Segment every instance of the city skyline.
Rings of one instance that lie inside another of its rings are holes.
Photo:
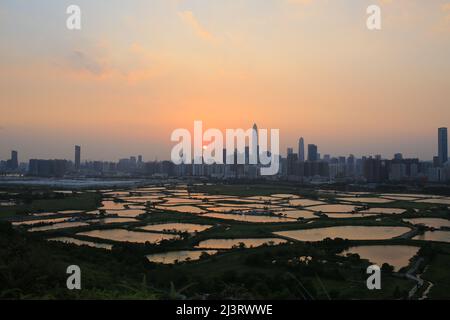
[[[307,143],[307,152],[305,152],[305,141],[303,137],[299,137],[297,153],[292,146],[288,146],[285,153],[280,150],[280,156],[287,157],[294,154],[300,162],[306,161],[315,161],[322,160],[327,157],[326,162],[333,158],[351,157],[355,158],[374,157],[378,157],[384,159],[404,159],[402,158],[418,159],[421,161],[426,161],[433,162],[438,161],[439,165],[442,165],[448,162],[448,127],[441,127],[437,129],[437,146],[435,155],[433,155],[431,160],[425,159],[415,156],[410,157],[402,152],[397,152],[391,156],[384,156],[378,153],[372,153],[361,155],[357,155],[351,152],[345,155],[339,154],[333,154],[326,152],[321,153],[318,145],[311,143]],[[73,159],[67,158],[59,158],[66,160],[73,161],[75,169],[79,170],[81,162],[81,145],[74,145],[74,155]],[[144,162],[142,153],[136,153],[138,154],[129,156],[122,156],[115,159],[106,160],[102,159],[93,159],[87,158],[83,162],[96,161],[113,162],[128,159],[127,157],[136,158],[136,155],[140,163]],[[11,157],[10,161],[14,164],[14,168],[17,168],[19,163],[27,162],[32,159],[38,159],[38,157],[31,157],[22,161],[18,160],[18,150],[10,150]],[[258,128],[255,122],[252,127],[252,129],[258,132]],[[148,159],[147,162],[152,161],[157,161],[159,157],[155,157],[155,159]],[[163,161],[168,160],[167,158],[159,158]],[[259,144],[257,139],[257,148],[259,151]],[[55,157],[49,157],[48,159],[58,159]]]
[[[79,31],[68,31],[65,24],[68,1],[23,2],[7,0],[0,4],[0,78],[0,111],[5,115],[0,122],[0,158],[7,159],[9,150],[18,149],[24,158],[69,158],[72,152],[70,145],[81,144],[91,159],[113,160],[128,154],[142,153],[145,159],[168,158],[170,133],[175,129],[187,127],[195,120],[202,120],[209,128],[246,128],[250,119],[264,127],[281,129],[281,150],[297,145],[298,134],[330,154],[380,154],[386,157],[401,151],[406,157],[416,156],[429,161],[435,152],[435,126],[447,126],[441,119],[450,119],[450,60],[450,25],[448,1],[399,0],[395,1],[295,1],[291,0],[198,2],[191,0],[130,1],[117,7],[109,1],[77,1],[86,19]],[[384,28],[376,33],[366,29],[366,7],[374,2],[382,7]]]

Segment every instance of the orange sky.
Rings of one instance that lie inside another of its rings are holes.
[[[65,9],[71,1],[41,1],[31,4],[26,1],[5,0],[0,5],[0,159],[7,159],[11,149],[17,149],[22,160],[30,158],[72,158],[74,144],[82,144],[84,159],[114,160],[142,153],[145,159],[168,158],[171,146],[170,133],[178,127],[192,128],[194,120],[203,120],[205,127],[228,128],[250,128],[255,121],[262,128],[279,128],[281,135],[281,149],[297,145],[298,137],[305,136],[305,142],[318,144],[321,154],[346,155],[381,154],[390,158],[395,151],[429,160],[436,154],[437,127],[450,125],[450,1],[392,0],[377,1],[382,6],[383,30],[372,33],[365,28],[366,7],[376,1],[328,0],[215,0],[93,1],[77,1],[82,10],[82,31],[70,31],[65,28]]]

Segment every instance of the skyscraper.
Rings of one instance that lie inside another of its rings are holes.
[[[288,156],[293,154],[293,148],[287,148],[287,156]]]
[[[14,170],[18,169],[18,152],[14,150],[12,151],[11,152],[11,169]]]
[[[81,147],[77,145],[75,147],[75,169],[78,170],[80,169],[81,151]]]
[[[256,158],[257,163],[259,163],[260,152],[259,145],[259,140],[258,129],[256,124],[255,122],[253,126],[252,139],[256,139]]]
[[[441,165],[445,164],[448,160],[448,139],[447,128],[443,127],[438,129],[438,156],[440,164]]]
[[[304,140],[302,136],[299,140],[299,144],[298,155],[300,163],[305,161],[305,155],[304,144]]]
[[[317,145],[312,144],[308,144],[308,161],[317,161],[318,159],[318,150]]]

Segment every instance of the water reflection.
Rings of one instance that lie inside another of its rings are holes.
[[[126,229],[109,229],[107,230],[94,230],[85,232],[77,233],[80,235],[97,238],[104,239],[121,242],[125,242],[146,243],[144,242],[157,243],[163,240],[167,240],[179,238],[175,235],[156,233],[143,232],[124,230]]]
[[[336,227],[332,227],[309,229],[274,232],[277,235],[301,241],[320,241],[326,238],[332,238],[330,239],[339,238],[353,240],[379,240],[390,239],[401,235],[410,231],[410,228],[404,227],[371,226],[338,226]]]
[[[370,208],[370,209],[359,211],[360,213],[373,214],[401,214],[405,212],[406,211],[405,209],[395,208]]]
[[[198,260],[204,254],[213,255],[217,253],[217,250],[186,250],[182,251],[175,251],[148,255],[146,256],[149,261],[154,263],[171,264],[176,262],[191,261]]]
[[[196,246],[197,248],[214,249],[230,249],[234,247],[240,247],[242,243],[247,248],[257,247],[266,244],[271,245],[275,245],[286,242],[286,240],[277,238],[258,238],[252,239],[248,238],[248,239],[242,238],[244,239],[211,239],[202,241]]]
[[[405,219],[403,220],[414,224],[422,224],[428,227],[430,227],[438,229],[444,227],[450,227],[450,220],[438,218],[414,218],[410,219]]]
[[[357,207],[353,205],[337,204],[330,204],[326,205],[321,205],[315,206],[308,208],[311,210],[317,211],[321,211],[325,213],[329,212],[332,213],[349,213],[353,212],[356,208]]]
[[[211,227],[213,226],[209,225],[193,224],[183,223],[165,223],[163,224],[158,224],[148,225],[141,228],[139,228],[144,230],[151,231],[158,231],[179,232],[187,232],[191,233],[196,232],[200,232],[206,230]]]
[[[86,241],[68,237],[58,237],[54,238],[50,238],[46,240],[51,241],[56,241],[60,242],[73,244],[81,246],[82,245],[109,250],[110,250],[112,249],[112,245],[108,244],[96,243],[97,242]]]
[[[246,214],[231,214],[211,213],[210,213],[202,215],[205,217],[215,218],[220,219],[240,221],[258,223],[270,223],[291,222],[295,222],[295,220],[293,219],[283,217],[273,216],[254,215]]]
[[[277,211],[273,213],[276,215],[280,215],[284,216],[288,218],[295,219],[311,219],[320,218],[314,214],[314,212],[306,210],[287,210],[285,211]]]
[[[395,272],[404,267],[408,266],[410,259],[418,253],[419,247],[398,245],[376,245],[372,246],[360,246],[352,247],[344,251],[340,254],[345,255],[350,253],[353,254],[358,254],[362,259],[366,259],[373,263],[374,263],[381,267],[383,263],[387,263],[393,266]]]
[[[413,240],[418,240],[433,241],[450,242],[450,231],[425,231],[425,233],[414,237],[413,236]]]
[[[51,225],[45,226],[33,227],[27,230],[31,232],[44,231],[57,230],[61,229],[79,227],[83,226],[87,226],[90,224],[83,222],[62,222],[60,223],[56,223]]]

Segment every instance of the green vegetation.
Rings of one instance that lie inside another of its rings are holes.
[[[0,207],[0,217],[10,217],[19,214],[42,212],[53,212],[65,210],[91,210],[96,209],[102,196],[96,193],[88,192],[70,194],[66,194],[51,192],[46,192],[38,194],[25,192],[15,197],[19,204],[11,207]]]
[[[90,299],[130,298],[135,299],[141,298],[154,299],[161,295],[155,290],[141,284],[144,277],[143,266],[143,259],[139,257],[126,261],[114,254],[101,250],[84,247],[68,246],[57,243],[49,243],[29,234],[23,234],[12,229],[10,223],[0,221],[0,299],[75,299],[79,298]],[[82,290],[71,291],[67,289],[66,284],[67,275],[66,270],[69,265],[79,265],[82,271]]]
[[[433,252],[430,256],[429,266],[425,268],[425,272],[423,273],[422,278],[432,282],[433,286],[429,292],[428,297],[432,299],[449,299],[450,291],[450,277],[449,273],[450,259],[450,246],[442,246],[435,245]]]
[[[203,255],[198,261],[180,262],[173,265],[152,264],[145,258],[147,254],[181,250],[194,250],[199,242],[207,239],[272,238],[275,231],[340,226],[412,226],[401,219],[416,217],[435,217],[450,218],[450,211],[444,206],[406,201],[395,201],[390,203],[368,204],[368,207],[388,207],[409,209],[406,213],[399,215],[368,216],[361,218],[335,219],[324,217],[312,220],[277,223],[252,223],[232,220],[208,218],[202,215],[170,211],[170,207],[152,210],[141,216],[137,222],[120,223],[113,226],[94,224],[72,228],[29,233],[25,228],[12,229],[9,223],[0,223],[0,298],[13,299],[23,298],[64,299],[164,299],[200,298],[214,299],[404,299],[416,283],[393,271],[393,267],[386,264],[382,267],[382,290],[366,290],[366,269],[370,262],[355,255],[344,257],[337,254],[351,246],[400,244],[420,246],[419,255],[424,261],[419,270],[423,278],[434,283],[427,297],[434,298],[450,298],[450,275],[447,269],[450,264],[450,244],[403,239],[352,241],[337,239],[313,243],[291,242],[275,246],[265,246],[249,249],[241,247],[222,251],[215,255]],[[82,231],[117,228],[133,230],[148,224],[170,222],[208,224],[214,227],[196,234],[180,233],[180,240],[166,240],[158,244],[119,243],[111,240],[96,239],[102,243],[114,244],[112,251],[46,241],[50,237],[64,236],[91,241],[95,239],[75,234]],[[29,213],[74,210],[86,211],[97,209],[103,196],[94,192],[78,192],[71,195],[49,191],[21,191],[13,196],[18,205],[0,208],[0,217],[10,219],[14,216]],[[261,196],[282,193],[296,194],[330,203],[340,203],[336,195],[319,193],[313,189],[301,189],[297,186],[264,184],[246,185],[205,184],[190,187],[190,191],[226,195],[249,196]],[[82,291],[71,291],[66,288],[66,267],[73,264],[78,265],[82,268]],[[86,214],[77,214],[77,218],[86,219],[96,218]],[[426,288],[421,288],[415,297],[420,298]],[[403,274],[409,267],[401,269]]]
[[[249,196],[268,196],[272,194],[281,193],[292,193],[297,194],[293,188],[289,186],[278,185],[262,184],[247,185],[237,184],[216,184],[212,185],[197,185],[189,188],[191,192],[204,192],[213,195],[217,194],[224,195]]]

